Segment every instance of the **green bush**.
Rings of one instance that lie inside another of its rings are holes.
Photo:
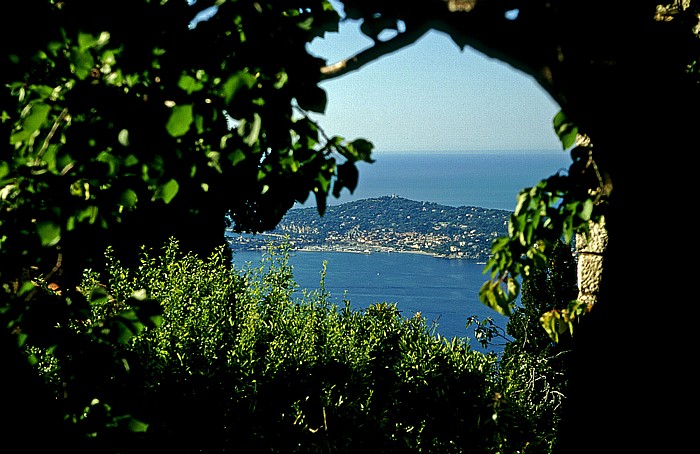
[[[174,240],[157,257],[144,250],[139,268],[126,270],[110,252],[107,256],[109,277],[106,297],[94,299],[92,318],[105,318],[129,308],[124,302],[138,294],[160,302],[162,312],[159,326],[143,330],[127,344],[143,374],[140,419],[149,424],[143,443],[150,448],[179,449],[196,439],[197,452],[223,452],[230,449],[254,448],[260,452],[351,452],[362,450],[389,452],[487,452],[493,449],[499,427],[494,424],[490,382],[496,358],[473,351],[461,340],[448,341],[432,335],[423,317],[403,318],[394,305],[382,303],[355,311],[347,300],[342,308],[330,304],[324,285],[324,269],[318,290],[297,293],[286,245],[270,248],[259,265],[231,269],[221,249],[205,260],[181,252]],[[84,290],[89,295],[102,288],[95,280],[86,279]]]
[[[511,424],[509,432],[510,441],[515,446],[528,445],[528,452],[550,453],[557,438],[558,426],[562,418],[563,405],[566,399],[572,338],[567,332],[560,336],[558,342],[553,341],[543,327],[540,320],[541,314],[554,309],[562,310],[578,295],[576,261],[571,247],[559,240],[553,247],[545,268],[534,268],[530,275],[523,280],[521,304],[510,316],[506,329],[512,339],[505,346],[503,354],[499,362],[498,379],[500,392],[510,403],[506,412],[511,421],[519,421],[519,425]]]
[[[69,328],[96,352],[82,361],[104,358],[95,365],[95,374],[76,381],[70,374],[79,358],[34,348],[32,352],[43,375],[71,417],[72,428],[102,452],[144,452],[149,451],[198,452],[409,452],[448,453],[547,452],[524,448],[541,444],[542,433],[552,434],[528,419],[529,404],[508,393],[519,393],[526,378],[511,367],[508,386],[499,376],[498,357],[474,351],[464,338],[448,340],[436,335],[420,315],[405,319],[393,304],[379,303],[358,311],[346,300],[341,307],[330,304],[323,267],[318,289],[298,291],[289,260],[289,245],[270,247],[259,264],[233,268],[223,247],[204,259],[182,251],[173,239],[160,253],[144,250],[138,268],[125,268],[109,249],[106,255],[107,277],[102,279],[87,270],[80,290],[91,303],[89,314]]]

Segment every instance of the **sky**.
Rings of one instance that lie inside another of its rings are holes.
[[[375,152],[418,152],[437,151],[458,152],[481,151],[546,151],[561,152],[562,147],[552,127],[552,120],[560,108],[531,77],[495,59],[490,58],[470,48],[463,51],[444,34],[431,31],[412,46],[386,56],[356,71],[321,83],[328,96],[328,104],[324,115],[311,115],[329,136],[339,135],[351,140],[360,137],[370,140],[375,146]],[[343,22],[339,33],[330,33],[308,45],[310,52],[332,63],[351,56],[370,45],[371,41],[362,35],[356,23]]]

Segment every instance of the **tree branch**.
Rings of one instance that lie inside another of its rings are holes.
[[[563,101],[553,84],[552,68],[558,64],[558,43],[556,11],[543,1],[527,3],[516,0],[432,0],[418,6],[405,7],[395,18],[402,19],[407,26],[405,31],[386,41],[375,41],[374,45],[348,58],[320,68],[321,80],[332,79],[357,70],[380,58],[413,44],[430,30],[447,34],[457,46],[463,49],[468,46],[490,57],[504,62],[516,69],[530,75],[559,103]],[[505,12],[516,9],[520,14],[514,19],[508,19]]]
[[[413,28],[408,28],[393,38],[386,41],[375,41],[374,45],[362,51],[351,57],[323,67],[320,70],[322,80],[335,78],[359,69],[365,65],[380,58],[410,45],[414,43],[432,28],[425,24],[421,25]]]

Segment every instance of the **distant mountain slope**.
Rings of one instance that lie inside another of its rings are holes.
[[[394,196],[364,199],[328,207],[323,217],[319,216],[315,207],[291,209],[273,232],[256,235],[229,235],[229,242],[234,249],[257,249],[265,246],[269,241],[287,236],[294,249],[347,251],[354,252],[406,252],[423,253],[444,257],[483,260],[488,258],[492,241],[497,237],[506,235],[509,211],[466,206],[452,207],[429,202],[420,202]]]

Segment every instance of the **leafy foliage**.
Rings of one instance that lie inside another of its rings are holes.
[[[499,417],[518,421],[507,434],[504,444],[510,447],[504,452],[517,452],[520,446],[527,445],[526,452],[554,453],[559,439],[559,426],[563,418],[564,408],[569,391],[569,371],[572,358],[572,337],[568,335],[554,341],[542,325],[542,314],[566,309],[577,293],[576,261],[571,247],[559,241],[555,245],[544,269],[537,268],[523,281],[521,299],[509,318],[505,332],[494,324],[490,318],[480,321],[475,317],[470,317],[467,327],[475,323],[476,339],[485,346],[502,340],[506,341],[499,361],[495,379],[500,404],[504,406],[504,411]]]
[[[309,55],[305,46],[309,41],[337,28],[339,17],[326,0],[262,3],[225,1],[211,2],[217,14],[199,23],[190,22],[201,5],[189,6],[183,1],[132,0],[111,4],[77,0],[63,2],[33,0],[9,5],[6,17],[32,17],[38,32],[19,40],[3,31],[0,58],[3,64],[0,135],[6,138],[0,160],[0,185],[2,209],[0,247],[5,258],[0,274],[4,283],[21,278],[21,270],[35,269],[46,275],[56,268],[53,279],[76,277],[109,244],[119,250],[144,244],[158,244],[174,234],[191,250],[210,251],[221,240],[227,211],[239,231],[259,231],[272,228],[293,204],[313,194],[322,213],[329,193],[339,197],[344,188],[353,191],[357,183],[356,161],[371,161],[372,144],[364,139],[352,141],[326,136],[307,115],[306,111],[324,112],[326,101],[318,70],[325,62]]]
[[[576,233],[587,235],[590,220],[596,222],[604,215],[606,207],[606,197],[609,192],[605,175],[600,173],[596,164],[593,146],[579,134],[579,143],[571,150],[572,162],[567,174],[555,174],[533,186],[520,191],[516,208],[509,221],[508,236],[496,239],[492,246],[492,255],[486,265],[484,272],[490,272],[491,278],[482,287],[479,293],[481,301],[501,314],[510,315],[515,307],[520,290],[519,277],[528,277],[538,269],[546,269],[547,263],[559,241],[571,245]],[[570,143],[572,133],[578,134],[577,128],[566,121],[561,113],[554,119],[563,144]],[[577,306],[572,298],[571,313],[580,315],[584,309]]]
[[[523,281],[521,302],[509,319],[506,330],[512,340],[506,344],[499,366],[499,379],[505,394],[519,401],[515,408],[525,408],[528,417],[523,419],[537,428],[532,431],[543,437],[538,441],[549,446],[556,438],[556,430],[562,414],[562,407],[567,391],[568,364],[570,360],[571,336],[562,336],[556,343],[543,328],[541,318],[543,313],[566,308],[577,295],[577,283],[576,260],[570,246],[560,241],[555,244],[545,269],[538,269]]]
[[[108,295],[97,285],[88,295],[75,287],[85,266],[95,264],[108,243],[120,252],[177,235],[187,250],[207,251],[220,239],[225,212],[230,211],[237,229],[254,231],[273,226],[293,203],[313,193],[321,213],[329,192],[336,196],[357,184],[356,160],[370,160],[371,143],[326,136],[305,114],[324,110],[326,97],[317,82],[331,73],[305,51],[307,42],[338,26],[337,15],[325,0],[270,2],[208,1],[208,20],[194,25],[192,2],[137,0],[114,2],[33,0],[4,4],[4,21],[25,20],[26,27],[0,27],[0,134],[7,139],[0,146],[0,284],[0,350],[11,381],[3,422],[36,438],[37,431],[54,441],[53,418],[65,419],[73,433],[114,447],[158,428],[145,425],[134,384],[146,385],[140,358],[169,359],[135,350],[136,340],[153,333],[161,320],[140,288],[115,305],[96,304]],[[447,32],[459,46],[473,45],[530,73],[597,142],[622,189],[616,210],[643,214],[642,198],[629,196],[649,181],[632,177],[616,154],[628,144],[630,131],[650,132],[649,148],[687,150],[694,143],[672,132],[692,130],[697,115],[679,105],[694,105],[697,98],[697,2],[685,1],[658,7],[652,2],[609,6],[602,16],[596,2],[518,2],[518,18],[503,18],[513,2],[373,2],[343,1],[348,17],[363,20],[361,30],[379,46],[335,68],[350,70],[411,43],[432,27]],[[556,240],[569,238],[607,209],[590,190],[601,187],[590,146],[579,147],[568,176],[557,175],[522,193],[509,238],[495,243],[491,280],[482,290],[482,299],[502,313],[512,313],[519,277],[530,277],[552,252]],[[18,344],[51,383],[62,384],[50,398],[43,395],[16,349]],[[217,388],[193,386],[204,393],[182,393],[193,415],[216,406],[197,406]],[[191,346],[185,342],[172,350],[196,362],[219,343]],[[567,149],[575,132],[567,118],[556,116],[555,127]],[[641,167],[647,172],[681,177],[661,160]],[[321,427],[318,410],[303,415],[309,434]],[[380,421],[396,407],[409,416],[414,407],[389,405],[375,414]],[[272,396],[295,376],[289,373],[266,388]],[[618,213],[618,232],[637,227]],[[402,30],[394,40],[382,41],[382,30]],[[597,33],[583,35],[572,23],[585,23]],[[599,394],[594,382],[589,395],[601,403],[609,394]],[[211,377],[193,374],[192,383],[206,383]],[[415,434],[422,431],[391,429],[388,434]],[[642,98],[637,87],[653,87]],[[167,382],[163,390],[184,390]],[[501,408],[502,399],[494,399],[492,409]],[[176,423],[162,427],[166,436]],[[278,430],[264,440],[277,440]]]
[[[76,444],[107,452],[131,452],[135,449],[179,450],[196,439],[197,452],[223,452],[231,446],[269,452],[354,452],[362,449],[377,452],[513,452],[540,437],[522,424],[526,409],[507,393],[496,394],[496,357],[475,352],[463,340],[435,337],[422,317],[403,318],[393,304],[379,303],[362,310],[353,310],[347,300],[343,308],[330,305],[322,270],[319,289],[298,293],[289,261],[288,245],[270,248],[261,263],[231,271],[221,249],[205,260],[180,252],[178,243],[172,240],[157,257],[144,250],[139,267],[129,270],[108,251],[109,281],[103,285],[88,271],[81,290],[92,300],[91,310],[81,322],[70,324],[76,338],[87,337],[102,345],[100,335],[119,323],[129,327],[117,337],[123,368],[119,375],[91,377],[92,386],[80,393],[64,392],[66,383],[73,389],[70,364],[94,359],[80,356],[73,359],[33,346],[43,376],[53,387],[55,395],[65,409],[86,407],[67,423],[78,436]],[[159,301],[159,311],[145,311],[143,301]],[[98,390],[103,394],[84,405],[84,398]],[[134,314],[149,322],[128,324]]]
[[[31,25],[20,31],[6,24],[0,30],[0,136],[5,138],[0,147],[0,357],[12,373],[12,399],[6,407],[19,409],[1,421],[27,433],[56,431],[65,417],[81,435],[100,432],[107,427],[128,432],[141,427],[132,412],[139,397],[125,391],[140,374],[123,345],[157,320],[139,291],[121,298],[124,308],[108,306],[110,313],[100,318],[90,314],[105,296],[99,285],[91,295],[79,291],[84,268],[92,268],[97,282],[104,271],[102,253],[109,244],[130,265],[138,266],[139,246],[159,244],[174,235],[186,250],[206,254],[222,241],[228,213],[238,230],[257,231],[273,227],[289,207],[313,194],[322,213],[328,196],[357,186],[357,161],[371,161],[372,143],[327,136],[305,113],[324,111],[327,96],[318,85],[322,61],[307,54],[306,43],[337,28],[339,17],[326,0],[263,3],[227,1],[202,2],[134,0],[111,2],[32,0],[4,5],[3,19],[31,18]],[[47,367],[47,377],[57,377],[53,358],[58,360],[67,397],[58,408],[54,396],[46,396],[17,347],[28,348],[30,362]],[[195,24],[191,18],[208,7],[217,13]],[[74,323],[84,327],[79,336],[72,328]],[[47,415],[40,422],[32,415],[38,412]]]

